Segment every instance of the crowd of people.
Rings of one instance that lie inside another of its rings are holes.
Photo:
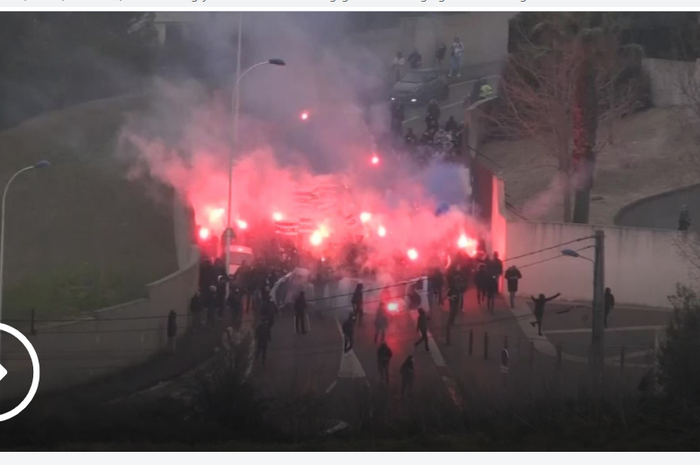
[[[421,69],[424,65],[424,59],[416,47],[406,58],[403,52],[399,51],[394,58],[392,64],[392,73],[396,81],[399,81],[406,71],[408,64],[408,69]],[[464,52],[465,48],[460,38],[455,36],[449,48],[448,74],[447,77],[461,77]],[[448,49],[444,41],[438,39],[435,44],[431,66],[440,69],[444,68],[445,58],[447,57]]]

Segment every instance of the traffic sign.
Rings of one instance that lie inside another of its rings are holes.
[[[509,355],[508,350],[504,348],[501,352],[501,372],[507,374],[509,371]]]
[[[22,401],[15,407],[9,411],[4,413],[0,413],[0,422],[8,420],[16,416],[28,406],[33,399],[38,389],[40,377],[40,368],[38,356],[36,351],[26,336],[16,329],[6,324],[0,323],[0,332],[5,332],[15,337],[24,346],[28,353],[30,358],[33,370],[32,380],[30,386],[29,391]],[[7,370],[0,365],[0,381],[8,374]]]

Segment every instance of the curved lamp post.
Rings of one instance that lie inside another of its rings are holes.
[[[233,125],[232,146],[229,158],[228,175],[228,197],[227,220],[227,228],[224,234],[224,242],[226,247],[225,256],[226,276],[228,276],[230,267],[230,246],[233,236],[233,232],[231,220],[232,173],[234,154],[236,150],[238,138],[239,94],[239,84],[245,75],[254,69],[266,65],[285,66],[286,64],[284,60],[278,58],[274,58],[253,65],[248,68],[238,76],[233,90]],[[239,49],[239,58],[240,56],[240,47]]]
[[[44,160],[38,162],[34,165],[28,166],[18,171],[10,178],[5,187],[2,198],[2,205],[0,227],[1,228],[0,235],[0,323],[2,320],[3,292],[4,285],[3,281],[4,259],[5,225],[5,212],[6,198],[9,188],[14,180],[20,175],[25,172],[33,169],[49,167],[51,162]],[[1,352],[1,343],[0,345],[0,354]]]

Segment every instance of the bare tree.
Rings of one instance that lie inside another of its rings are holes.
[[[633,110],[637,104],[637,79],[623,79],[634,62],[630,57],[638,57],[630,51],[637,48],[620,46],[616,31],[610,24],[589,28],[586,14],[551,13],[547,15],[530,30],[520,30],[521,42],[510,56],[501,81],[502,111],[493,113],[492,118],[498,132],[514,138],[540,138],[548,154],[555,158],[564,189],[564,221],[572,220],[572,188],[577,192],[575,222],[587,222],[589,202],[595,168],[595,154],[614,139],[610,137],[598,140],[598,129],[605,126],[614,127],[614,122]]]

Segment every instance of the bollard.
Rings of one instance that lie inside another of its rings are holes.
[[[488,358],[488,334],[486,331],[484,334],[484,360],[487,360]]]
[[[35,327],[35,309],[32,309],[31,312],[30,331],[30,335],[35,336],[37,333]]]
[[[504,336],[504,349],[508,350],[506,349],[510,348],[508,346],[508,337],[506,336]]]
[[[529,362],[530,368],[533,368],[534,366],[535,349],[534,345],[534,341],[531,341],[530,344],[530,353]]]
[[[556,368],[558,372],[561,368],[562,364],[562,352],[563,352],[561,343],[558,343],[556,347]]]
[[[624,371],[625,359],[625,355],[626,349],[624,345],[622,345],[620,351],[620,370],[621,372]]]
[[[469,356],[472,356],[473,352],[473,331],[474,330],[470,329],[469,336]]]

